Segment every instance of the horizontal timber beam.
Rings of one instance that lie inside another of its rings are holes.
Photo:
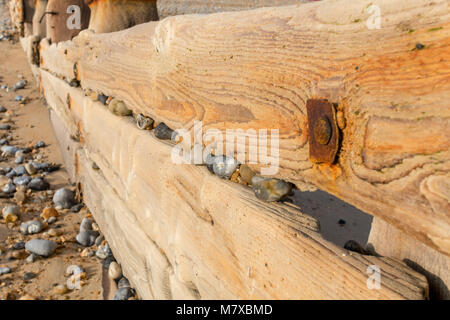
[[[314,186],[330,193],[369,213],[379,217],[427,245],[445,254],[450,255],[450,191],[448,182],[450,175],[450,65],[447,58],[450,53],[450,17],[447,0],[371,1],[382,10],[381,29],[369,29],[365,22],[370,15],[364,11],[370,2],[337,0],[302,5],[206,15],[175,16],[115,33],[97,35],[86,30],[72,41],[50,46],[44,40],[41,44],[41,67],[67,79],[78,78],[85,89],[91,89],[122,100],[136,113],[142,113],[175,129],[184,128],[192,130],[195,120],[202,120],[204,130],[214,128],[224,132],[228,129],[279,129],[280,167],[276,177],[292,182],[302,189]],[[341,144],[335,164],[313,164],[309,159],[306,101],[312,98],[324,98],[336,104],[342,120]],[[260,165],[252,165],[257,171]]]
[[[156,139],[151,132],[139,130],[130,119],[116,116],[109,112],[105,106],[86,97],[81,89],[71,87],[64,81],[41,69],[41,83],[46,100],[52,110],[52,118],[59,136],[64,135],[78,136],[78,144],[67,138],[60,138],[61,148],[75,176],[82,182],[84,198],[110,244],[126,275],[144,298],[167,299],[356,299],[423,299],[427,297],[428,287],[424,277],[408,268],[401,262],[388,258],[365,256],[342,249],[324,240],[319,234],[317,222],[292,205],[257,201],[250,189],[215,177],[204,166],[176,165],[171,162],[172,145]],[[374,264],[381,268],[381,290],[370,290],[367,286],[367,268]],[[100,169],[95,171],[93,163]]]

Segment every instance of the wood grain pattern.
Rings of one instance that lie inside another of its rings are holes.
[[[323,239],[318,232],[317,222],[289,204],[270,204],[259,201],[248,188],[218,178],[210,174],[204,166],[175,165],[170,161],[172,145],[157,140],[150,132],[138,130],[130,118],[116,117],[98,102],[93,102],[78,88],[69,87],[65,82],[41,70],[42,84],[48,104],[55,113],[54,120],[63,123],[56,126],[58,135],[73,135],[72,130],[79,130],[81,142],[74,157],[68,152],[69,163],[76,163],[76,176],[82,181],[84,197],[122,266],[126,275],[136,287],[142,298],[169,299],[402,299],[422,299],[427,297],[427,285],[422,276],[393,259],[359,255],[337,247]],[[381,266],[381,290],[369,290],[366,285],[367,278],[366,269],[371,265]],[[62,139],[62,152],[72,143],[70,139]],[[101,170],[91,169],[94,161]]]
[[[429,246],[450,255],[450,209],[448,181],[450,166],[450,109],[448,103],[450,96],[450,18],[448,1],[371,1],[382,10],[382,29],[369,29],[365,23],[370,14],[366,12],[369,1],[347,1],[337,0],[276,8],[266,8],[243,12],[168,17],[162,21],[145,24],[117,33],[96,35],[88,31],[83,32],[71,42],[42,48],[43,68],[66,78],[74,77],[72,65],[77,64],[82,86],[121,99],[134,111],[164,122],[174,129],[184,128],[192,130],[195,120],[202,120],[204,130],[213,128],[223,131],[229,129],[279,129],[280,169],[276,176],[294,183],[300,188],[318,187],[390,223]],[[313,165],[309,160],[307,126],[305,104],[309,98],[326,98],[337,104],[346,122],[337,162],[333,165]],[[416,50],[417,42],[426,46],[423,50]],[[251,165],[257,171],[261,165]]]

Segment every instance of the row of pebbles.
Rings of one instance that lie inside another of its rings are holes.
[[[206,159],[206,166],[209,171],[221,178],[246,185],[251,186],[256,197],[261,200],[268,202],[272,202],[281,201],[292,194],[294,186],[290,183],[279,179],[259,176],[254,173],[248,165],[241,164],[233,158],[225,155],[214,155],[210,154]],[[176,132],[170,128],[164,123],[160,123],[154,127],[155,121],[149,117],[140,114],[135,116],[136,124],[139,129],[144,130],[153,130],[155,137],[161,140],[169,140],[178,143],[180,140]],[[118,116],[133,116],[133,112],[129,109],[123,101],[89,90],[85,93],[94,101],[98,101],[105,105],[114,114]]]

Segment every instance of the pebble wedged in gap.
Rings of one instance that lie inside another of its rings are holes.
[[[349,240],[344,244],[344,248],[350,251],[351,251],[362,254],[363,255],[367,255],[369,254],[368,251],[364,249],[362,245],[361,245],[357,242],[353,240]]]
[[[236,170],[239,164],[234,158],[222,155],[220,156],[215,156],[209,155],[206,159],[206,165],[209,171],[214,174],[224,179],[230,179],[233,174]]]
[[[37,255],[45,257],[49,257],[51,255],[55,252],[57,247],[57,243],[53,241],[41,239],[33,239],[26,242],[25,248],[28,252],[33,253]]]
[[[105,259],[113,255],[108,244],[104,244],[99,246],[96,252],[96,256],[99,258],[104,260]]]
[[[123,300],[121,301],[127,300],[133,296],[133,293],[131,288],[127,287],[122,287],[124,288],[119,288],[115,293],[113,300]]]
[[[93,220],[89,218],[83,218],[83,219],[80,224],[80,232],[92,231]]]
[[[131,286],[127,278],[123,277],[119,280],[118,285],[119,290],[121,288],[131,288]]]
[[[111,279],[116,280],[120,279],[122,276],[122,270],[120,266],[116,261],[112,262],[111,263],[108,270],[108,274]]]
[[[53,203],[57,206],[59,206],[65,209],[69,209],[76,205],[77,203],[75,199],[75,193],[72,191],[66,188],[61,188],[56,191],[53,197]]]
[[[252,185],[252,180],[255,175],[256,175],[254,171],[250,169],[251,168],[247,165],[241,165],[239,171],[240,169],[240,176],[244,182],[248,184],[248,185]]]
[[[292,185],[289,183],[282,180],[277,179],[273,178],[266,178],[259,176],[255,176],[252,180],[252,187],[255,194],[258,199],[263,200],[267,202],[272,202],[281,200],[290,194],[292,190]]]
[[[28,185],[28,188],[34,191],[42,191],[46,190],[50,188],[50,186],[48,182],[41,178],[35,178],[31,180]]]
[[[154,132],[155,136],[159,139],[164,140],[175,140],[176,132],[168,127],[165,123],[160,123],[155,127]]]
[[[132,115],[132,111],[128,109],[123,101],[116,99],[112,99],[109,104],[108,107],[110,111],[116,115],[121,116],[128,116]]]
[[[107,99],[108,101],[108,96],[107,96],[103,94],[98,94],[97,96],[97,100],[103,104],[106,105]]]
[[[139,114],[136,118],[136,123],[137,127],[141,130],[150,130],[152,129],[154,124],[154,120],[151,118],[147,117],[142,114]]]
[[[95,243],[95,241],[99,234],[97,231],[80,231],[82,232],[78,233],[76,237],[76,241],[80,244],[85,247],[90,247],[94,245]]]

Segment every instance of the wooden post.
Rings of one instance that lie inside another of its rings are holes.
[[[44,15],[45,15],[48,0],[36,0],[35,8],[35,12],[33,18],[32,24],[33,28],[33,35],[37,36],[40,38],[45,38],[46,36],[46,22],[47,20]]]
[[[90,15],[90,11],[87,5],[85,5],[83,0],[49,0],[46,8],[47,22],[47,36],[50,38],[52,43],[57,43],[63,41],[70,40],[77,35],[80,31],[85,29],[88,27]],[[72,8],[74,11],[70,10],[71,6],[76,6]]]
[[[89,24],[89,28],[97,33],[106,33],[118,31],[146,22],[158,20],[158,17],[156,5],[156,0],[85,0],[91,10],[91,15]]]

